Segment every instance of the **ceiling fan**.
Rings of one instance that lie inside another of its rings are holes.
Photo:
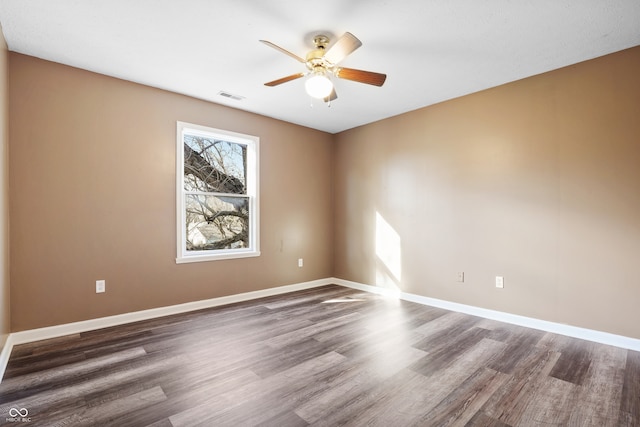
[[[265,83],[266,86],[273,87],[309,75],[305,85],[307,93],[314,98],[321,99],[327,102],[337,99],[336,91],[329,77],[334,76],[339,78],[381,87],[387,78],[384,74],[336,66],[350,54],[362,45],[362,42],[348,31],[327,50],[330,40],[327,36],[321,34],[314,36],[315,49],[308,52],[305,59],[271,42],[264,40],[259,41],[285,54],[306,65],[308,71],[294,74]]]

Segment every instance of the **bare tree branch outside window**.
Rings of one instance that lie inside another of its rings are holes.
[[[184,147],[184,177],[186,232],[186,251],[199,251],[217,249],[249,248],[249,207],[250,199],[247,195],[247,154],[245,145],[226,141],[185,134],[183,139]]]

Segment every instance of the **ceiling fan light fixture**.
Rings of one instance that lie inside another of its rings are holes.
[[[322,99],[328,106],[330,102],[338,98],[332,81],[329,77],[333,77],[381,87],[387,78],[385,74],[349,68],[340,67],[336,65],[361,46],[362,42],[352,34],[347,32],[329,48],[330,39],[326,36],[319,33],[314,39],[315,48],[308,52],[305,59],[273,43],[266,40],[259,41],[281,52],[304,64],[310,73],[301,72],[265,83],[265,86],[275,86],[307,76],[305,87],[307,94],[313,98]]]
[[[328,97],[331,93],[333,89],[333,85],[330,79],[326,75],[322,74],[315,74],[305,81],[305,87],[306,91],[311,97],[319,99],[323,99]]]

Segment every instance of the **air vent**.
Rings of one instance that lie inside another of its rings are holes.
[[[245,99],[243,96],[237,95],[225,91],[221,91],[217,93],[220,96],[238,101]]]

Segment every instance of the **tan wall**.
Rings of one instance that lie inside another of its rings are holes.
[[[8,76],[8,66],[7,61],[8,55],[6,43],[0,27],[0,348],[3,346],[10,332],[10,295],[9,272],[9,241],[8,218],[8,123],[8,94],[7,90]]]
[[[640,275],[640,66],[639,47],[436,105],[339,134],[334,152],[335,249],[334,274],[340,278],[384,286],[396,286],[411,293],[639,338],[640,334]],[[400,241],[401,265],[400,281],[393,277],[381,259],[393,259],[393,243],[385,242],[379,257],[376,253],[376,211],[394,229]],[[505,276],[505,288],[495,289],[494,277]],[[465,272],[465,283],[456,283],[456,272]]]
[[[199,100],[12,53],[9,58],[11,139],[10,144],[11,282],[12,332],[285,285],[328,277],[332,275],[331,135]],[[176,124],[179,120],[261,137],[261,257],[245,259],[176,265],[175,162]],[[95,280],[106,279],[107,293],[95,294]],[[304,268],[297,268],[297,258],[304,257]]]
[[[334,136],[171,93],[11,53],[9,57],[10,85],[11,282],[12,332],[248,291],[332,276],[382,286],[392,285],[417,294],[640,338],[639,281],[635,275],[640,251],[640,80],[640,47],[350,130]],[[175,265],[175,121],[191,122],[261,136],[261,258]],[[393,277],[394,239],[381,240],[397,232],[401,262],[400,280]],[[380,258],[376,253],[376,212],[390,225],[393,233],[378,227]],[[107,294],[95,295],[93,287],[96,279],[107,279]],[[505,275],[505,289],[494,288],[494,276]],[[456,283],[456,272],[465,271],[465,283]],[[297,268],[296,258],[305,257],[305,268]]]

